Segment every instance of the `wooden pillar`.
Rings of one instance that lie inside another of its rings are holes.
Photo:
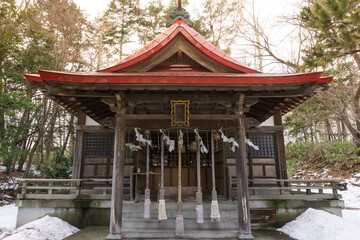
[[[239,233],[237,239],[254,239],[251,232],[250,208],[249,203],[248,182],[246,158],[245,133],[245,118],[243,114],[237,121],[239,146],[236,150],[236,164],[237,186],[238,210]]]
[[[285,152],[284,137],[283,130],[276,130],[275,133],[276,142],[277,150],[276,148],[277,153],[278,161],[277,160],[279,171],[279,176],[277,176],[277,178],[282,179],[287,179],[288,177],[287,172],[287,168]],[[282,126],[282,118],[281,113],[279,110],[274,116],[274,125],[277,126]]]
[[[81,177],[82,162],[83,158],[84,138],[84,131],[82,130],[76,130],[75,149],[73,165],[72,174],[72,179],[80,179]],[[85,125],[86,117],[87,116],[83,113],[78,111],[77,119],[78,117],[78,121],[77,125]]]
[[[118,115],[116,117],[116,124],[114,144],[114,153],[113,168],[112,191],[111,202],[110,225],[110,233],[106,239],[108,240],[121,239],[123,238],[122,231],[122,216],[123,194],[123,185],[124,173],[125,151],[125,137],[126,131],[125,129],[126,123],[124,118]]]

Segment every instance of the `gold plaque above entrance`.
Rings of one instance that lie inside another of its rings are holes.
[[[171,100],[171,126],[189,126],[189,109],[190,101],[188,100]]]

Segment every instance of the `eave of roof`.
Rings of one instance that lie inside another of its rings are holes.
[[[157,72],[135,73],[103,73],[101,72],[89,73],[49,71],[39,70],[39,75],[30,74],[24,75],[29,82],[47,82],[52,81],[68,83],[80,83],[87,84],[91,83],[102,84],[207,84],[211,85],[212,84],[251,85],[266,84],[264,85],[277,84],[304,83],[308,82],[310,86],[316,84],[326,85],[332,81],[332,77],[321,77],[322,72],[308,73],[282,74],[268,74],[258,73],[248,74],[226,73],[196,72],[185,72],[177,73]]]

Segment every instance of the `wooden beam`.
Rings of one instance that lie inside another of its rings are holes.
[[[145,120],[151,119],[154,120],[164,119],[165,120],[170,120],[171,118],[170,114],[124,114],[123,117],[130,120],[130,119]],[[226,120],[235,119],[239,118],[239,115],[225,115],[219,114],[221,115],[215,114],[202,114],[204,115],[198,114],[196,115],[192,114],[194,115],[190,115],[190,121],[193,120],[206,120],[210,119],[215,120]]]
[[[211,91],[216,90],[217,92],[222,91],[239,91],[248,96],[259,97],[291,97],[309,95],[313,95],[313,87],[309,87],[307,83],[278,84],[270,85],[260,85],[262,84],[252,85],[214,84],[215,85],[193,84],[118,84],[90,84],[86,83],[82,84],[76,83],[68,83],[65,85],[61,82],[52,82],[53,85],[59,88],[63,88],[62,91],[64,96],[72,96],[76,97],[78,93],[80,97],[82,92],[77,93],[71,92],[65,94],[67,90],[89,91],[84,95],[91,97],[90,92],[93,91],[97,98],[96,94],[103,97],[108,97],[108,95],[98,91],[130,91],[130,90],[137,91],[143,91],[148,90],[149,92],[154,91],[162,91],[166,88],[166,91],[176,91],[180,90],[187,91]]]

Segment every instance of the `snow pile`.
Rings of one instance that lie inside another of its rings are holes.
[[[10,233],[14,230],[15,230],[17,215],[18,208],[14,205],[16,204],[10,204],[12,205],[8,205],[1,207],[0,208],[0,239],[1,239],[6,235]]]
[[[295,220],[288,223],[278,230],[287,234],[291,237],[300,240],[320,240],[324,239],[339,240],[350,240],[359,239],[360,233],[360,229],[358,225],[349,219],[345,219],[321,210],[317,210],[310,208],[307,210]]]
[[[346,180],[347,184],[347,189],[348,190],[339,192],[342,196],[343,201],[344,200],[346,209],[347,208],[360,208],[360,181],[356,180],[355,178],[351,178],[351,179]]]
[[[342,212],[343,218],[349,221],[350,221],[358,226],[360,226],[360,210],[342,210]]]
[[[79,231],[79,229],[56,217],[45,216],[45,217],[39,219],[35,221],[28,223],[21,227],[17,229],[10,234],[5,237],[4,240],[22,240],[26,239],[37,240],[45,240],[43,239],[52,240],[56,240],[63,239]]]

